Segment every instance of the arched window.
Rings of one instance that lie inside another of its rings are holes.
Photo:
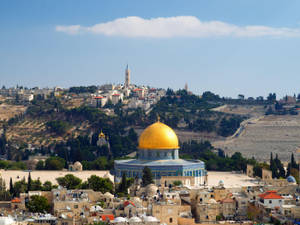
[[[169,218],[169,223],[172,223],[173,221],[173,219],[171,218]]]

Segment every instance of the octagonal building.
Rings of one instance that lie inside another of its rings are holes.
[[[147,127],[142,133],[139,138],[139,142],[137,159],[123,160],[116,160],[114,165],[115,169],[115,182],[120,182],[123,173],[126,173],[126,177],[137,177],[142,178],[142,172],[145,166],[146,167],[150,168],[156,184],[159,184],[161,177],[183,177],[185,176],[194,179],[193,183],[196,185],[201,185],[205,184],[205,175],[206,177],[205,163],[199,160],[184,160],[179,158],[179,145],[178,138],[173,129],[157,120],[157,122]]]

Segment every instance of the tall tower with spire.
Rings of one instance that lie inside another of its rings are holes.
[[[124,84],[125,88],[128,88],[130,84],[130,71],[128,65],[129,64],[127,64],[125,72],[125,86]]]
[[[188,92],[188,85],[189,84],[185,83],[184,89]]]

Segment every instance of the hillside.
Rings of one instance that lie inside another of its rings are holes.
[[[162,121],[175,129],[181,142],[193,140],[209,140],[211,141],[221,139],[225,136],[229,136],[234,133],[242,120],[246,118],[230,113],[217,112],[210,110],[221,105],[222,103],[208,99],[198,97],[181,90],[176,92],[169,90],[168,94],[164,97],[152,108],[151,112],[147,115],[140,109],[123,111],[122,105],[118,104],[105,109],[101,109],[86,107],[87,102],[82,98],[73,98],[69,99],[59,98],[54,98],[34,100],[29,106],[10,105],[10,119],[6,124],[6,135],[7,141],[16,145],[30,145],[36,147],[44,146],[45,147],[80,136],[84,136],[93,133],[98,133],[102,129],[107,135],[112,136],[116,133],[119,135],[124,135],[123,129],[128,130],[131,126],[139,134],[144,128],[155,121],[159,115]],[[52,121],[66,121],[65,130],[61,133],[51,130],[47,125]],[[105,110],[109,110],[112,112],[108,116]],[[19,112],[21,108],[23,111]]]
[[[270,153],[276,154],[284,161],[289,161],[291,154],[296,152],[300,145],[300,115],[270,115],[261,117],[259,119],[248,121],[245,125],[243,131],[237,136],[233,138],[228,138],[225,140],[220,141],[220,140],[212,142],[212,145],[217,148],[222,148],[226,153],[231,154],[237,151],[241,152],[244,156],[249,157],[253,156],[260,161],[268,161],[270,157]]]

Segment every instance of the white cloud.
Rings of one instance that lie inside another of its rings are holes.
[[[81,26],[79,25],[73,25],[69,26],[56,26],[56,31],[60,32],[64,32],[70,34],[75,34],[79,33],[79,32],[81,28]]]
[[[183,37],[223,37],[227,36],[236,37],[262,37],[266,36],[273,37],[300,37],[300,29],[283,27],[277,28],[257,25],[253,26],[252,25],[246,26],[239,26],[219,21],[211,21],[205,22],[200,20],[196,17],[192,16],[162,17],[148,19],[144,19],[139,17],[131,16],[132,17],[119,18],[108,22],[96,24],[92,26],[86,27],[78,25],[64,26],[56,26],[56,31],[70,34],[89,33],[99,34],[109,36],[139,37],[160,38]]]

